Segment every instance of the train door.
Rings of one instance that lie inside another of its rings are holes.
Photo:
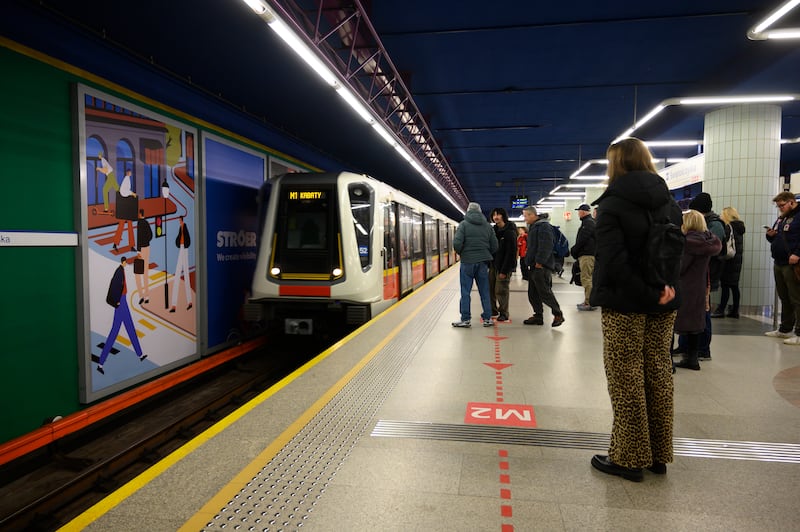
[[[394,203],[383,205],[383,229],[384,233],[383,268],[383,300],[399,298],[399,287],[398,246],[396,212],[397,205]]]
[[[446,230],[445,232],[446,224],[441,220],[436,220],[436,229],[439,246],[439,265],[440,271],[444,271],[449,265],[449,255],[447,249]]]
[[[399,250],[398,248],[400,283],[400,294],[403,295],[410,291],[413,287],[412,248],[412,231],[413,221],[411,208],[404,205],[397,204],[397,209],[397,223]]]
[[[425,259],[422,214],[409,209],[412,221],[412,283],[414,288],[421,286],[424,282],[424,275]]]
[[[440,269],[439,258],[438,221],[425,214],[423,218],[425,229],[425,257],[426,279],[430,279],[439,273]]]

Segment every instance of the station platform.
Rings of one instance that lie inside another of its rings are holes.
[[[545,309],[545,326],[523,325],[530,313],[524,280],[512,279],[511,321],[481,327],[478,294],[472,291],[473,328],[452,328],[458,317],[459,286],[457,265],[368,323],[72,521],[62,530],[435,530],[439,531],[616,530],[797,530],[800,517],[800,348],[763,335],[772,324],[756,318],[714,320],[712,356],[698,372],[679,369],[675,376],[675,459],[664,476],[646,473],[644,482],[634,483],[596,471],[589,465],[592,454],[606,454],[612,417],[603,366],[600,310],[579,312],[575,305],[583,301],[583,289],[554,277],[554,289],[567,321],[557,329],[549,326],[551,314]]]

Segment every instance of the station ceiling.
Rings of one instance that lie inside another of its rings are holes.
[[[467,199],[480,202],[485,210],[498,206],[508,208],[510,195],[527,194],[534,203],[557,185],[565,184],[586,160],[603,159],[608,144],[665,99],[691,96],[800,93],[800,40],[748,40],[747,32],[784,2],[780,0],[653,0],[646,2],[603,2],[595,0],[570,0],[563,2],[444,0],[378,0],[360,3]],[[418,174],[282,43],[256,14],[240,0],[37,1],[13,0],[8,4],[93,35],[99,45],[117,47],[137,60],[145,62],[314,147],[349,170],[367,173],[423,199],[454,217],[459,211],[438,196]],[[716,106],[670,106],[633,134],[649,141],[703,139],[703,116]],[[800,103],[783,103],[782,139],[800,137]],[[781,173],[797,171],[800,165],[798,144],[782,147]],[[651,148],[658,158],[688,158],[698,152],[697,146]],[[351,10],[353,2],[324,2],[324,16]],[[776,27],[800,27],[800,7],[782,19]],[[23,41],[37,28],[18,28],[2,30]],[[314,16],[320,1],[292,3]],[[47,35],[39,35],[30,42],[47,40]],[[604,173],[602,166],[584,172]]]

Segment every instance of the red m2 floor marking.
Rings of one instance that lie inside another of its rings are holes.
[[[528,427],[536,427],[536,421],[533,407],[530,405],[519,405],[499,403],[480,403],[468,402],[464,422],[468,424],[475,424],[505,426]]]

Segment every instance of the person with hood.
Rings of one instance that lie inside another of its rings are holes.
[[[516,268],[517,256],[516,227],[514,223],[509,221],[507,211],[499,207],[492,210],[491,217],[495,223],[494,227],[495,235],[498,241],[498,249],[494,256],[493,267],[494,278],[490,277],[490,293],[493,309],[497,311],[497,321],[507,321],[509,317],[509,307],[510,279],[513,272]]]
[[[528,298],[534,313],[531,317],[527,318],[523,323],[529,325],[543,325],[543,305],[549,306],[553,314],[552,327],[557,327],[564,323],[563,313],[552,291],[552,274],[556,269],[556,258],[554,254],[554,233],[547,216],[539,214],[536,208],[532,206],[523,208],[523,217],[528,226],[528,236],[525,260],[529,269],[528,284]]]
[[[705,327],[705,317],[709,307],[709,291],[710,287],[709,272],[709,259],[720,252],[722,245],[718,237],[708,230],[703,215],[695,210],[689,210],[683,216],[682,230],[686,237],[684,251],[681,259],[680,290],[682,301],[678,310],[674,328],[676,332],[686,335],[687,349],[682,359],[674,366],[694,370],[700,370],[698,359],[698,344]]]
[[[471,303],[470,294],[474,280],[477,286],[481,301],[483,326],[488,327],[492,326],[492,311],[489,292],[488,266],[498,248],[498,243],[494,230],[483,215],[479,203],[469,202],[464,220],[457,227],[453,240],[453,249],[461,256],[460,273],[460,320],[452,323],[453,327],[467,328],[471,326]]]
[[[738,212],[733,206],[723,208],[720,218],[731,227],[731,236],[734,240],[736,252],[734,257],[723,262],[722,272],[720,277],[721,297],[719,305],[711,315],[711,318],[721,318],[725,317],[739,319],[740,296],[739,283],[743,262],[743,251],[744,247],[743,236],[746,232],[745,225]],[[729,292],[732,296],[732,304],[726,314]]]
[[[680,287],[650,284],[646,280],[644,251],[647,247],[650,219],[666,218],[679,227],[682,222],[681,210],[670,193],[664,179],[657,174],[649,150],[640,139],[626,138],[612,144],[607,151],[609,184],[605,192],[595,201],[597,205],[595,266],[590,304],[602,307],[603,356],[613,414],[612,434],[608,455],[593,455],[591,465],[602,472],[634,481],[643,481],[643,467],[657,474],[666,474],[666,464],[672,461],[673,403],[672,361],[670,353],[676,310],[680,304]]]

